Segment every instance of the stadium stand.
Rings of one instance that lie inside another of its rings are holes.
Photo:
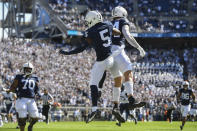
[[[58,50],[59,47],[65,46],[64,48],[69,49],[73,48],[72,46],[57,44],[51,44],[52,41],[11,39],[9,38],[0,42],[0,87],[9,87],[14,78],[15,74],[19,73],[23,63],[30,60],[34,65],[36,74],[40,77],[40,88],[48,88],[49,92],[53,94],[55,103],[60,103],[64,107],[73,107],[90,106],[89,85],[88,83],[89,75],[95,56],[94,52],[90,49],[76,55],[66,56],[59,55]],[[195,32],[197,29],[197,21],[190,17],[196,17],[197,7],[197,0],[187,1],[189,0],[138,0],[137,2],[134,0],[71,0],[51,0],[50,3],[51,8],[57,13],[66,24],[67,29],[76,30],[85,30],[84,21],[84,16],[87,11],[91,9],[96,9],[102,12],[105,20],[109,19],[112,8],[118,5],[124,6],[127,10],[129,15],[128,19],[136,24],[136,29],[132,32]],[[145,100],[150,104],[144,109],[139,110],[138,116],[146,116],[148,111],[154,120],[164,120],[165,108],[166,99],[171,98],[174,102],[176,101],[175,94],[177,90],[184,78],[186,73],[193,89],[197,90],[197,48],[187,46],[183,50],[177,49],[149,48],[145,48],[147,54],[144,59],[138,60],[138,53],[132,49],[128,49],[127,52],[133,64],[134,77],[135,81],[134,91],[138,100]],[[111,107],[111,97],[110,97],[112,86],[112,78],[107,78],[104,84],[103,95],[100,102],[100,106],[104,107]],[[104,117],[108,120],[111,120],[110,112],[102,112]],[[74,8],[72,7],[73,3],[75,5],[83,5],[84,9]],[[68,112],[67,115],[72,114]]]
[[[63,56],[59,55],[57,48],[61,45],[54,45],[49,42],[39,41],[30,41],[14,39],[7,39],[0,43],[1,60],[0,63],[0,79],[2,87],[9,87],[14,77],[14,75],[20,72],[19,68],[20,69],[23,63],[30,60],[34,65],[35,71],[40,78],[40,88],[48,88],[50,93],[54,95],[55,102],[61,103],[62,107],[69,106],[79,106],[90,105],[90,101],[88,83],[89,75],[92,64],[94,61],[94,54],[92,50],[87,50],[82,53],[75,55],[67,56]],[[183,78],[183,65],[180,64],[180,59],[177,51],[172,49],[168,50],[160,49],[162,50],[152,49],[147,50],[147,56],[142,60],[137,61],[136,56],[136,52],[131,50],[127,52],[130,56],[133,63],[134,72],[135,78],[135,91],[137,95],[137,100],[147,100],[150,104],[151,108],[146,108],[154,112],[161,112],[161,117],[164,110],[162,102],[171,96],[175,102],[174,94],[177,88],[180,85]],[[187,63],[188,72],[194,89],[196,89],[196,64],[195,66],[196,60],[197,48],[192,49],[184,49],[184,58]],[[107,107],[111,107],[111,97],[107,94],[111,94],[112,84],[112,78],[108,78],[105,83],[103,91],[103,96],[100,103],[100,106]],[[156,119],[156,113],[153,119]],[[68,45],[66,48],[70,48]]]

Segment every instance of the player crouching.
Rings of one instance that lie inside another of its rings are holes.
[[[36,103],[34,97],[35,99],[36,94],[39,94],[38,82],[38,78],[34,75],[32,74],[33,72],[33,66],[32,64],[28,62],[23,65],[23,74],[17,74],[12,84],[10,89],[7,91],[12,92],[16,92],[18,98],[16,102],[16,109],[19,115],[19,121],[20,131],[24,131],[25,129],[26,122],[27,118],[27,114],[29,115],[31,119],[28,127],[28,131],[32,131],[33,127],[33,126],[38,120],[39,115]]]

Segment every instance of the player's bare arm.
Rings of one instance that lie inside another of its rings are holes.
[[[115,35],[121,35],[121,34],[120,30],[119,30],[115,28],[113,28],[113,30],[112,34]]]
[[[177,103],[181,102],[180,101],[180,98],[181,94],[180,91],[177,96]]]
[[[193,92],[192,92],[191,96],[192,96],[193,101],[195,101],[195,96]]]
[[[18,80],[15,78],[9,90],[6,91],[11,92],[15,92],[16,89],[18,84]]]

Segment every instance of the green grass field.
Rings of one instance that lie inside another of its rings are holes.
[[[53,122],[48,125],[44,123],[37,123],[35,126],[33,131],[180,131],[179,127],[181,123],[179,122],[174,122],[170,124],[171,123],[165,122],[138,122],[138,124],[136,125],[132,122],[128,122],[119,127],[115,125],[115,122],[92,122],[88,124],[86,124],[83,122]],[[197,122],[187,122],[183,130],[186,131],[197,131]],[[0,127],[0,131],[19,131],[19,129],[15,129],[16,125],[17,124],[4,124],[4,126],[2,127]]]

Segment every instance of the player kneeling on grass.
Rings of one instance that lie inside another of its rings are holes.
[[[33,127],[33,126],[38,120],[39,115],[38,112],[37,106],[34,97],[35,99],[36,94],[39,94],[38,82],[38,78],[34,75],[32,74],[33,72],[33,66],[32,64],[28,62],[23,65],[23,74],[17,74],[12,84],[10,90],[9,88],[8,92],[16,92],[18,98],[16,102],[16,109],[19,115],[19,121],[20,131],[24,131],[25,129],[26,122],[27,118],[27,113],[31,118],[30,123],[28,127],[28,131],[32,131]]]
[[[180,103],[181,103],[181,107],[182,121],[182,125],[180,127],[181,131],[182,130],[184,126],[187,119],[187,116],[190,110],[190,100],[192,97],[194,103],[195,101],[195,96],[192,90],[190,89],[189,88],[189,83],[186,81],[184,81],[183,84],[183,88],[180,89],[177,97],[177,102]]]

